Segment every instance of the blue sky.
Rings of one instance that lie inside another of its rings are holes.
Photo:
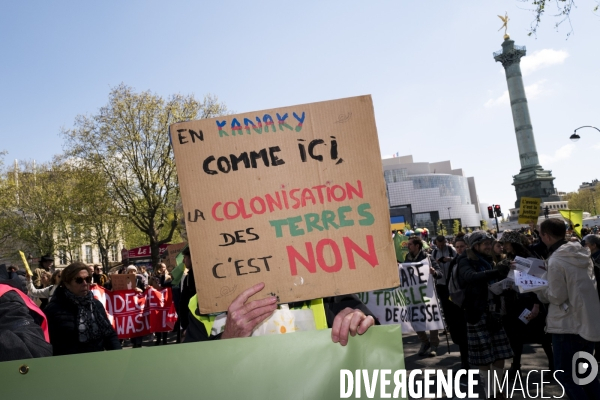
[[[5,161],[33,159],[43,163],[62,151],[61,127],[71,127],[77,114],[93,114],[107,102],[110,88],[121,83],[165,96],[176,93],[197,95],[215,94],[234,111],[243,112],[365,94],[373,95],[382,155],[412,154],[416,162],[452,161],[453,166],[475,177],[481,202],[500,203],[505,210],[513,206],[516,197],[511,183],[520,166],[503,70],[491,54],[502,47],[499,14],[510,13],[509,32],[517,44],[527,46],[528,55],[521,61],[538,152],[544,167],[553,171],[556,187],[563,191],[575,191],[581,182],[599,178],[595,165],[600,149],[600,133],[590,129],[580,130],[582,140],[572,145],[568,139],[574,128],[584,125],[600,126],[600,77],[598,45],[600,13],[593,14],[594,0],[581,0],[572,17],[574,32],[567,41],[568,25],[555,31],[553,18],[545,17],[536,39],[526,35],[533,16],[519,0],[464,0],[440,2],[357,1],[301,2],[265,1],[17,1],[0,3],[0,150],[9,151]]]

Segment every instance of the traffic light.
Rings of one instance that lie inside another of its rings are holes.
[[[544,215],[547,220],[549,218],[548,214],[549,216],[549,208],[547,205],[544,209]]]
[[[498,217],[500,217],[502,214],[500,205],[495,205],[494,208],[495,215]]]
[[[488,215],[490,219],[493,218],[494,218],[494,213],[493,208],[492,206],[488,206]]]

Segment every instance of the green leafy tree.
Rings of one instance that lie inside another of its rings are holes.
[[[484,230],[484,231],[488,229],[488,222],[485,220],[481,220],[481,224],[480,225],[482,230]]]
[[[3,206],[1,222],[3,235],[13,246],[11,253],[16,254],[19,249],[27,253],[31,252],[37,256],[45,254],[55,254],[56,244],[56,239],[55,235],[63,217],[70,212],[70,191],[69,182],[60,172],[54,163],[37,165],[33,162],[26,162],[4,173],[3,185],[8,192],[8,200]]]
[[[441,220],[438,220],[438,234],[446,236],[448,233],[446,228]]]
[[[174,95],[166,99],[148,91],[136,93],[131,87],[121,84],[110,91],[108,104],[92,116],[77,116],[73,129],[63,131],[67,146],[67,155],[83,161],[106,176],[109,196],[127,217],[129,222],[145,235],[151,248],[152,263],[156,266],[159,260],[159,246],[173,239],[178,219],[176,204],[179,194],[174,158],[168,135],[168,127],[176,122],[213,117],[228,113],[227,108],[213,96],[206,96],[202,102],[191,96]]]
[[[456,219],[454,219],[453,222],[453,226],[452,230],[454,235],[456,235],[459,231],[460,233],[461,228],[460,221]]]
[[[590,213],[596,216],[598,210],[596,206],[597,198],[598,195],[594,187],[590,189],[580,190],[579,192],[575,192],[569,193],[563,199],[568,201],[568,207],[571,209],[581,209]]]

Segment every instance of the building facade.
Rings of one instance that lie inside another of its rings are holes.
[[[411,155],[382,160],[384,176],[387,188],[391,216],[400,215],[413,227],[428,228],[432,233],[437,234],[439,227],[439,220],[447,228],[449,233],[453,233],[451,228],[456,220],[464,227],[479,227],[481,222],[479,203],[474,178],[464,176],[462,169],[453,169],[449,160],[435,163],[420,162],[415,164]]]

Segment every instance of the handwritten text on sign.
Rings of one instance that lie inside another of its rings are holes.
[[[400,324],[402,328],[402,333],[406,333],[436,329],[443,329],[441,311],[434,290],[434,283],[429,271],[429,263],[425,259],[423,262],[414,264],[400,264],[399,271],[401,284],[399,288],[388,290],[365,292],[359,294],[360,298],[374,314],[381,324]]]
[[[282,303],[397,286],[398,282],[393,247],[389,233],[389,215],[372,104],[370,96],[352,98],[174,124],[170,129],[181,190],[201,312],[208,313],[224,311],[238,293],[259,282],[265,282],[266,288],[256,297],[277,296]]]

